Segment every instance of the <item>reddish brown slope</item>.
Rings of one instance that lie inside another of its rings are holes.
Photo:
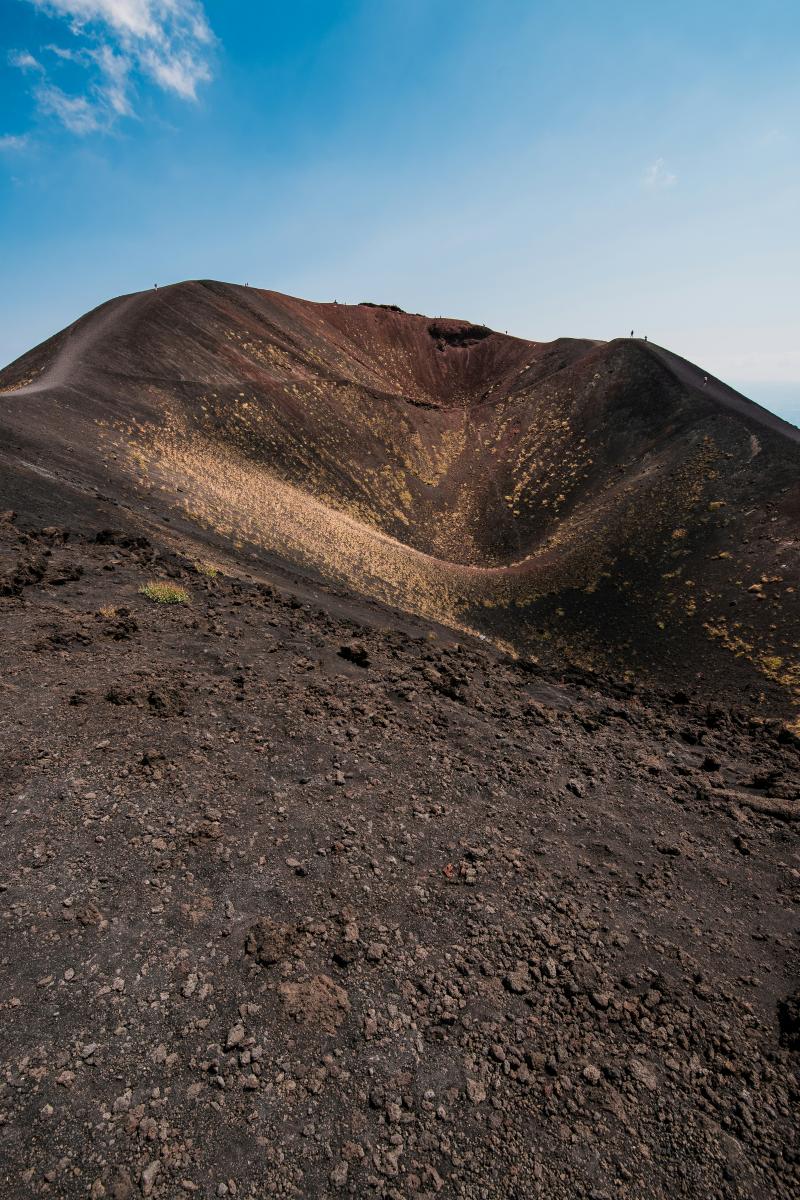
[[[715,683],[734,679],[790,697],[798,684],[796,606],[800,455],[799,432],[666,351],[634,341],[532,343],[469,325],[362,305],[315,304],[270,292],[196,281],[111,301],[24,357],[0,374],[0,419],[6,478],[4,504],[23,508],[33,466],[40,497],[50,488],[56,505],[91,488],[149,517],[166,516],[198,534],[296,563],[363,593],[485,634],[541,659],[683,676],[701,671]]]

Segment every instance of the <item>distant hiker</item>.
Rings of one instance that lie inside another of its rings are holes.
[[[158,290],[158,283],[154,284],[154,290]]]
[[[703,386],[706,386],[708,382],[708,378],[707,375],[705,375],[703,381]]]
[[[644,337],[644,341],[647,342],[648,339],[646,334]]]

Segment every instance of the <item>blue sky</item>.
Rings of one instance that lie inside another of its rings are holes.
[[[760,0],[759,6],[715,2],[452,0],[205,0],[0,0],[0,273],[4,308],[0,331],[0,361],[8,361],[107,297],[185,278],[211,277],[268,287],[313,299],[378,300],[429,313],[462,316],[538,340],[565,334],[606,338],[636,330],[703,365],[795,422],[800,422],[800,12],[797,0]]]

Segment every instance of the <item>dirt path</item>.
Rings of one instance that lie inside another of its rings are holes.
[[[92,314],[68,334],[65,344],[60,348],[52,362],[38,378],[30,383],[3,393],[3,399],[27,395],[59,387],[76,387],[79,380],[82,358],[90,348],[103,338],[123,316],[132,312],[148,298],[149,293],[137,293],[108,302],[101,312]]]

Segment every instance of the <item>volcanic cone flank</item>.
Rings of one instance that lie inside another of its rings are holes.
[[[633,669],[664,678],[698,672],[774,691],[791,704],[798,688],[796,615],[797,521],[800,504],[798,431],[664,349],[632,340],[527,342],[467,322],[411,315],[380,306],[312,303],[266,291],[202,281],[121,298],[100,307],[5,370],[0,377],[0,424],[7,463],[6,503],[20,507],[19,480],[37,466],[58,481],[62,506],[90,487],[144,514],[167,519],[198,538],[281,559],[360,593],[489,638],[527,657],[619,672]]]

